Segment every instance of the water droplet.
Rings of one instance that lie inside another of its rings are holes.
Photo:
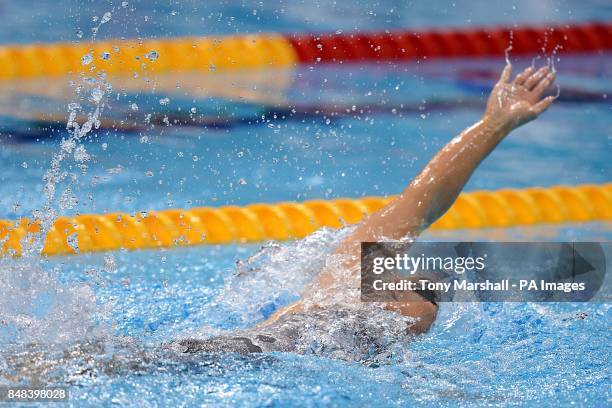
[[[76,37],[80,39],[82,38],[84,33],[83,32],[82,30],[78,29],[75,33]]]
[[[158,59],[159,55],[155,50],[153,50],[146,54],[146,58],[150,60],[151,61],[155,61]]]
[[[142,143],[148,143],[149,140],[148,136],[144,135],[142,136],[141,136],[139,140],[141,144]]]
[[[101,53],[100,58],[104,60],[109,60],[110,58],[110,52],[106,51],[105,51]]]
[[[78,203],[78,199],[75,194],[74,194],[70,188],[66,188],[62,193],[58,201],[59,207],[62,210],[69,209],[73,209]]]
[[[60,147],[63,152],[67,152],[69,153],[73,151],[73,150],[76,146],[76,142],[72,139],[62,139],[60,142]]]
[[[82,145],[78,145],[74,152],[74,157],[77,162],[82,163],[90,160],[90,156],[86,151],[85,147]]]
[[[78,237],[77,233],[73,233],[67,237],[67,244],[73,249],[75,253],[78,253],[79,252],[78,241]]]
[[[91,93],[91,97],[92,99],[95,103],[99,103],[102,99],[104,95],[104,91],[101,88],[97,87],[99,88],[94,88]]]
[[[199,158],[197,155],[194,155],[192,158],[193,161],[196,162],[200,159]]]
[[[128,6],[128,1],[123,1],[121,4],[122,7],[125,8]]]
[[[191,113],[194,114],[198,111],[197,110],[195,107],[192,107],[190,110]]]
[[[247,181],[243,178],[239,178],[238,183],[240,185],[246,185],[247,183]]]
[[[139,109],[138,105],[136,103],[132,103],[130,106],[131,110],[134,111],[138,111]]]
[[[163,98],[162,97],[159,101],[159,104],[164,106],[169,104],[170,103],[170,99],[167,97]]]
[[[107,149],[108,145],[107,143],[102,143],[102,144],[101,146],[103,151],[105,151]]]
[[[27,162],[22,162],[21,167],[25,169],[29,168],[28,167],[28,166]]]
[[[147,171],[146,171],[145,175],[147,176],[145,177],[153,177],[154,175],[153,171],[149,171],[151,170]]]
[[[116,167],[107,169],[107,173],[110,174],[118,174],[122,173],[123,169],[121,165],[117,165]]]
[[[90,53],[82,56],[81,61],[84,66],[91,64],[93,60],[93,55]]]
[[[111,256],[109,255],[104,257],[104,267],[105,271],[109,272],[109,273],[117,271],[115,259]]]
[[[111,12],[105,12],[100,22],[102,24],[106,23],[111,20],[112,15]]]

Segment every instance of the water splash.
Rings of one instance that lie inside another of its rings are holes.
[[[98,309],[92,288],[85,284],[63,285],[58,283],[57,270],[47,271],[30,259],[20,259],[3,259],[0,263],[0,285],[3,289],[0,305],[0,344],[21,343],[34,343],[57,344],[72,342],[77,339],[88,338],[101,334],[93,321]]]
[[[340,242],[354,231],[354,225],[336,230],[323,228],[300,240],[292,243],[268,243],[248,259],[237,262],[236,272],[229,277],[219,294],[204,311],[211,323],[205,327],[183,332],[178,338],[207,338],[219,335],[228,335],[254,337],[261,330],[268,330],[281,341],[290,344],[290,350],[300,354],[311,354],[346,360],[363,361],[373,359],[390,358],[396,349],[410,340],[406,335],[406,325],[410,323],[410,319],[386,310],[379,303],[364,303],[360,301],[359,272],[344,266],[345,257],[334,254]],[[301,298],[304,312],[289,315],[270,326],[258,326],[276,311]],[[324,270],[331,273],[335,283],[321,291],[316,282],[316,277]]]
[[[301,240],[291,243],[268,243],[252,256],[237,263],[236,271],[228,280],[212,305],[212,311],[207,312],[218,325],[225,325],[228,319],[238,326],[251,326],[262,321],[278,308],[298,299],[308,284],[325,265],[326,260],[335,249],[339,241],[352,229],[348,228],[337,230],[323,228]]]
[[[58,215],[56,208],[67,210],[75,208],[79,201],[72,193],[74,184],[78,178],[78,174],[65,169],[71,166],[64,166],[64,162],[70,159],[74,161],[75,166],[83,172],[87,170],[86,162],[90,159],[85,147],[81,142],[91,131],[100,128],[100,117],[106,105],[106,97],[110,95],[113,87],[107,82],[105,73],[101,73],[94,77],[83,77],[82,83],[76,90],[76,96],[82,101],[93,105],[88,109],[76,101],[68,105],[67,136],[60,141],[60,150],[51,158],[51,165],[43,177],[44,183],[43,191],[45,200],[42,208],[33,212],[34,219],[40,224],[41,233],[37,235],[31,245],[27,241],[23,243],[24,253],[32,255],[39,254],[44,246],[44,238],[51,228]],[[63,183],[67,183],[63,191],[57,200],[57,189]],[[85,121],[79,125],[78,120],[79,115],[85,116]]]
[[[2,290],[0,301],[0,343],[5,345],[31,343],[58,344],[77,341],[101,334],[96,322],[96,314],[105,311],[98,306],[92,288],[85,283],[67,284],[60,281],[58,269],[46,269],[46,259],[41,255],[46,237],[58,215],[58,211],[73,210],[79,203],[75,186],[79,174],[76,169],[83,173],[87,170],[87,163],[91,158],[82,142],[93,131],[100,126],[100,118],[112,89],[103,72],[96,72],[93,52],[82,56],[81,62],[89,71],[81,75],[80,82],[75,88],[75,101],[68,104],[67,136],[61,139],[58,152],[52,156],[50,167],[43,176],[43,189],[44,205],[32,213],[34,222],[40,226],[40,233],[26,236],[21,242],[22,250],[21,257],[3,256],[0,260],[0,286]],[[78,253],[78,236],[74,234],[68,238],[68,244]],[[105,13],[97,27],[109,21],[112,14]]]

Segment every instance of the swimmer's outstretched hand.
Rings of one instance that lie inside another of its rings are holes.
[[[551,86],[555,79],[555,73],[545,66],[536,71],[530,66],[511,80],[511,72],[512,68],[509,63],[504,69],[498,82],[493,89],[489,97],[484,117],[484,121],[503,128],[508,132],[534,119],[549,107],[557,96],[542,97],[545,91]]]

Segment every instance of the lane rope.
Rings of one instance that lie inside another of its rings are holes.
[[[0,79],[25,78],[73,74],[90,74],[101,71],[111,74],[132,74],[136,72],[143,72],[151,74],[166,72],[207,71],[224,71],[229,69],[272,68],[292,66],[296,64],[296,56],[291,44],[280,34],[262,34],[256,35],[213,37],[190,37],[149,40],[120,40],[116,39],[87,43],[62,43],[0,46]],[[92,63],[83,66],[82,57],[89,54],[93,59]]]
[[[407,30],[391,31],[380,33],[305,35],[288,36],[302,63],[325,62],[343,63],[352,61],[399,60],[463,57],[482,57],[503,56],[510,45],[512,55],[564,53],[594,52],[612,49],[612,22],[570,25],[445,29],[416,32]]]
[[[79,253],[125,249],[129,250],[207,244],[247,243],[268,240],[287,240],[303,237],[322,227],[338,228],[346,224],[354,224],[389,203],[395,197],[365,197],[357,199],[343,198],[329,200],[312,200],[304,202],[284,202],[272,204],[254,204],[243,206],[207,207],[140,212],[133,215],[124,213],[90,214],[58,218],[46,237],[43,253],[47,255],[73,254],[78,251],[72,243],[77,242]],[[576,223],[597,221],[612,222],[612,183],[600,185],[558,186],[545,188],[505,189],[494,191],[478,191],[461,194],[450,210],[430,228],[436,230],[499,228],[545,224]],[[21,241],[29,234],[39,233],[40,226],[26,218],[15,222],[0,220],[0,252],[17,254],[21,252]]]
[[[509,27],[467,28],[419,31],[402,30],[373,33],[293,34],[266,34],[211,37],[188,37],[146,40],[110,40],[88,43],[68,43],[13,45],[0,46],[0,79],[23,78],[84,73],[89,74],[101,71],[111,74],[129,75],[141,71],[148,73],[200,71],[224,71],[234,69],[273,68],[291,67],[300,64],[378,61],[465,57],[488,57],[504,55],[506,49],[512,44],[512,55],[590,52],[600,52],[612,49],[612,22],[572,24],[568,25]],[[89,54],[94,62],[84,66],[81,59]]]

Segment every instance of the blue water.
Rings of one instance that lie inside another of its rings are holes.
[[[263,32],[328,31],[375,30],[383,28],[428,27],[445,27],[452,26],[563,22],[580,22],[594,20],[605,20],[610,17],[610,6],[604,1],[593,0],[585,1],[573,0],[541,1],[517,0],[513,1],[495,0],[489,1],[486,6],[472,0],[423,2],[415,1],[398,2],[392,0],[344,2],[331,0],[299,1],[256,1],[252,0],[209,2],[195,1],[130,0],[128,6],[129,14],[118,12],[107,28],[99,33],[100,38],[126,36],[134,37],[136,31],[145,37]],[[0,12],[14,23],[0,27],[0,41],[14,43],[58,41],[77,41],[76,32],[80,30],[86,33],[91,28],[93,15],[100,17],[109,10],[121,10],[122,1],[62,0],[60,12],[56,1],[38,1],[35,8],[24,2],[7,2],[1,6]]]
[[[286,87],[267,94],[283,101],[270,104],[268,108],[291,102],[299,109],[329,109],[342,112],[355,106],[356,112],[342,118],[323,114],[292,119],[268,118],[255,125],[239,122],[240,118],[257,119],[265,109],[261,103],[216,97],[195,99],[187,89],[133,91],[112,102],[107,116],[120,118],[132,113],[128,107],[135,102],[139,108],[134,120],[142,123],[146,113],[165,115],[158,101],[166,97],[171,98],[167,108],[180,115],[195,106],[197,114],[227,120],[227,127],[213,128],[159,125],[137,133],[102,130],[84,144],[95,161],[76,184],[82,198],[77,209],[81,212],[128,211],[273,201],[394,194],[400,191],[437,151],[458,132],[480,118],[487,89],[503,62],[480,60],[475,62],[454,62],[450,69],[445,61],[414,65],[327,67],[313,71],[306,69],[283,73],[288,78]],[[605,55],[580,59],[565,57],[557,64],[562,92],[567,88],[569,101],[561,101],[536,122],[517,130],[484,162],[467,186],[467,190],[606,182],[610,180],[612,141],[609,136],[610,104],[601,96],[612,90],[609,80],[612,69],[612,60]],[[57,139],[35,133],[42,140],[37,143],[21,143],[15,138],[7,138],[0,153],[5,169],[0,176],[0,217],[11,218],[27,215],[42,205],[42,176],[48,167],[51,154],[57,150]],[[592,103],[573,103],[570,92],[577,90],[595,93],[597,100]],[[65,116],[66,106],[53,100],[40,105]],[[437,109],[435,104],[440,101],[453,103],[449,109]],[[265,85],[277,78],[273,76],[258,81]],[[517,67],[528,65],[530,61],[516,60]],[[589,67],[588,71],[580,70],[580,61]],[[18,100],[31,101],[23,95]]]
[[[479,118],[487,91],[503,64],[501,59],[321,67],[227,77],[219,74],[158,78],[158,86],[145,86],[143,81],[114,82],[113,99],[101,117],[132,120],[143,127],[136,132],[108,129],[97,131],[83,143],[91,158],[71,188],[79,202],[62,213],[151,210],[164,208],[394,194],[401,190],[444,142]],[[65,362],[52,383],[70,386],[73,406],[121,405],[130,406],[188,405],[299,406],[605,406],[610,404],[610,304],[443,304],[433,329],[404,346],[404,353],[387,364],[374,365],[283,353],[251,358],[228,356],[212,361],[195,359],[179,366],[162,361],[141,372],[75,374]],[[612,18],[612,9],[603,2],[497,2],[477,7],[474,2],[432,3],[390,2],[220,2],[215,4],[130,1],[126,11],[117,3],[65,1],[60,14],[56,2],[31,5],[18,2],[3,4],[0,13],[13,24],[0,27],[0,42],[75,41],[78,29],[87,37],[93,17],[115,8],[112,20],[100,30],[99,38],[272,31],[323,31],[534,22],[603,20]],[[138,349],[152,349],[186,332],[210,333],[244,325],[244,307],[251,299],[263,311],[269,302],[285,302],[276,295],[284,284],[244,293],[242,301],[221,305],[215,300],[236,269],[236,261],[253,255],[261,245],[233,245],[59,257],[42,263],[45,270],[54,271],[62,285],[85,283],[91,288],[98,304],[96,315],[74,315],[74,326],[94,325],[112,338],[137,338]],[[517,130],[482,164],[468,185],[467,190],[611,182],[610,102],[612,59],[605,55],[564,57],[556,62],[562,98],[537,121]],[[0,143],[0,218],[15,219],[43,206],[42,179],[60,140],[32,126],[32,120],[44,114],[59,116],[65,123],[66,105],[74,96],[63,78],[51,83],[0,84],[2,124]],[[611,224],[592,224],[482,231],[437,232],[426,237],[443,239],[612,240]],[[198,115],[222,121],[223,126],[145,125],[145,114],[188,116],[193,107]],[[296,252],[294,258],[285,260],[289,278],[300,281],[293,264],[307,263],[309,254]],[[295,117],[285,119],[261,114],[288,106],[296,106]],[[516,67],[531,64],[531,60],[514,60]],[[215,82],[228,83],[227,87],[213,88]],[[10,108],[21,107],[19,119]],[[246,323],[257,321],[257,316],[248,315]],[[577,96],[588,94],[588,100],[579,102]],[[169,97],[168,106],[158,100]],[[344,112],[342,118],[328,112]]]

